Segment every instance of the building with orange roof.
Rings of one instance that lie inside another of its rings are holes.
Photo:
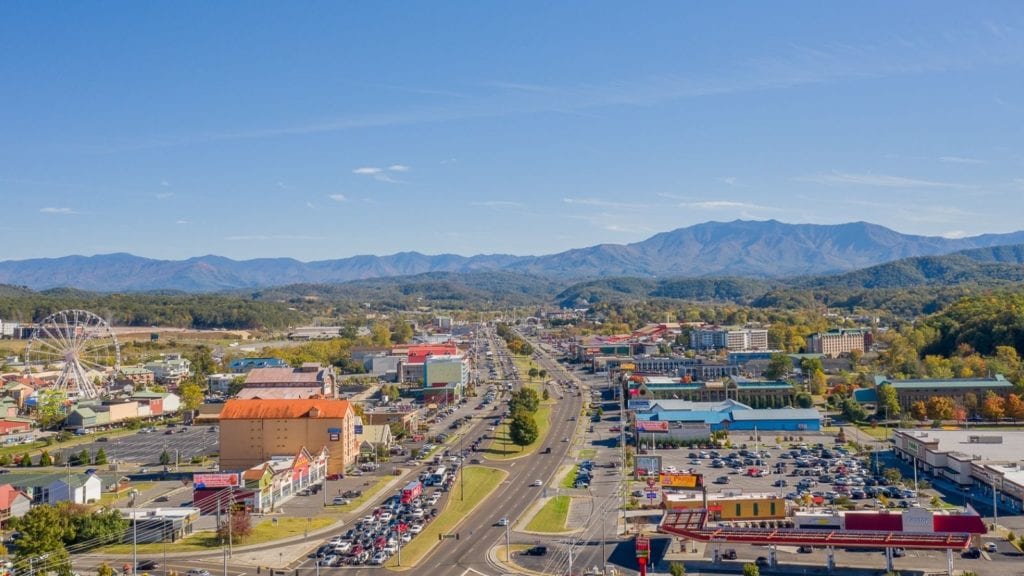
[[[348,466],[354,464],[359,452],[359,444],[356,432],[356,417],[351,404],[345,400],[317,398],[291,400],[269,399],[232,399],[225,403],[219,417],[220,449],[220,465],[222,470],[244,470],[284,455],[295,455],[305,448],[311,453],[318,453],[325,448],[328,453],[328,474],[343,474]]]

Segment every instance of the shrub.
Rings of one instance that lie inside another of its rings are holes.
[[[743,565],[742,573],[743,571],[743,576],[760,576],[759,568],[756,564],[752,563],[747,563]]]

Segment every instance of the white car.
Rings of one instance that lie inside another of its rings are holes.
[[[191,569],[187,571],[186,576],[210,576],[210,572],[205,569]]]
[[[983,545],[983,550],[988,553],[994,553],[998,551],[997,545],[993,542],[988,542]]]
[[[385,563],[388,557],[384,552],[379,552],[371,558],[369,563],[372,565],[381,565]]]
[[[532,482],[531,486],[538,487],[543,485],[542,481],[538,479]]]
[[[413,535],[418,534],[422,532],[423,528],[423,524],[412,524],[408,529],[410,533],[415,534]]]
[[[498,520],[497,525],[500,526],[507,526],[509,525],[509,521],[508,517],[503,517]]]

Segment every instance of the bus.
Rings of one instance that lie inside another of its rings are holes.
[[[438,486],[443,484],[448,478],[448,474],[446,468],[442,466],[438,468],[428,477],[427,484],[432,485]]]

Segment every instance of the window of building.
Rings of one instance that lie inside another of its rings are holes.
[[[776,514],[776,502],[772,501],[771,503],[770,501],[770,514],[773,516],[777,515]]]
[[[737,503],[735,506],[735,516],[740,518],[742,514],[741,509],[741,504]]]
[[[756,517],[760,516],[759,515],[759,505],[756,501],[753,504],[753,515]]]

